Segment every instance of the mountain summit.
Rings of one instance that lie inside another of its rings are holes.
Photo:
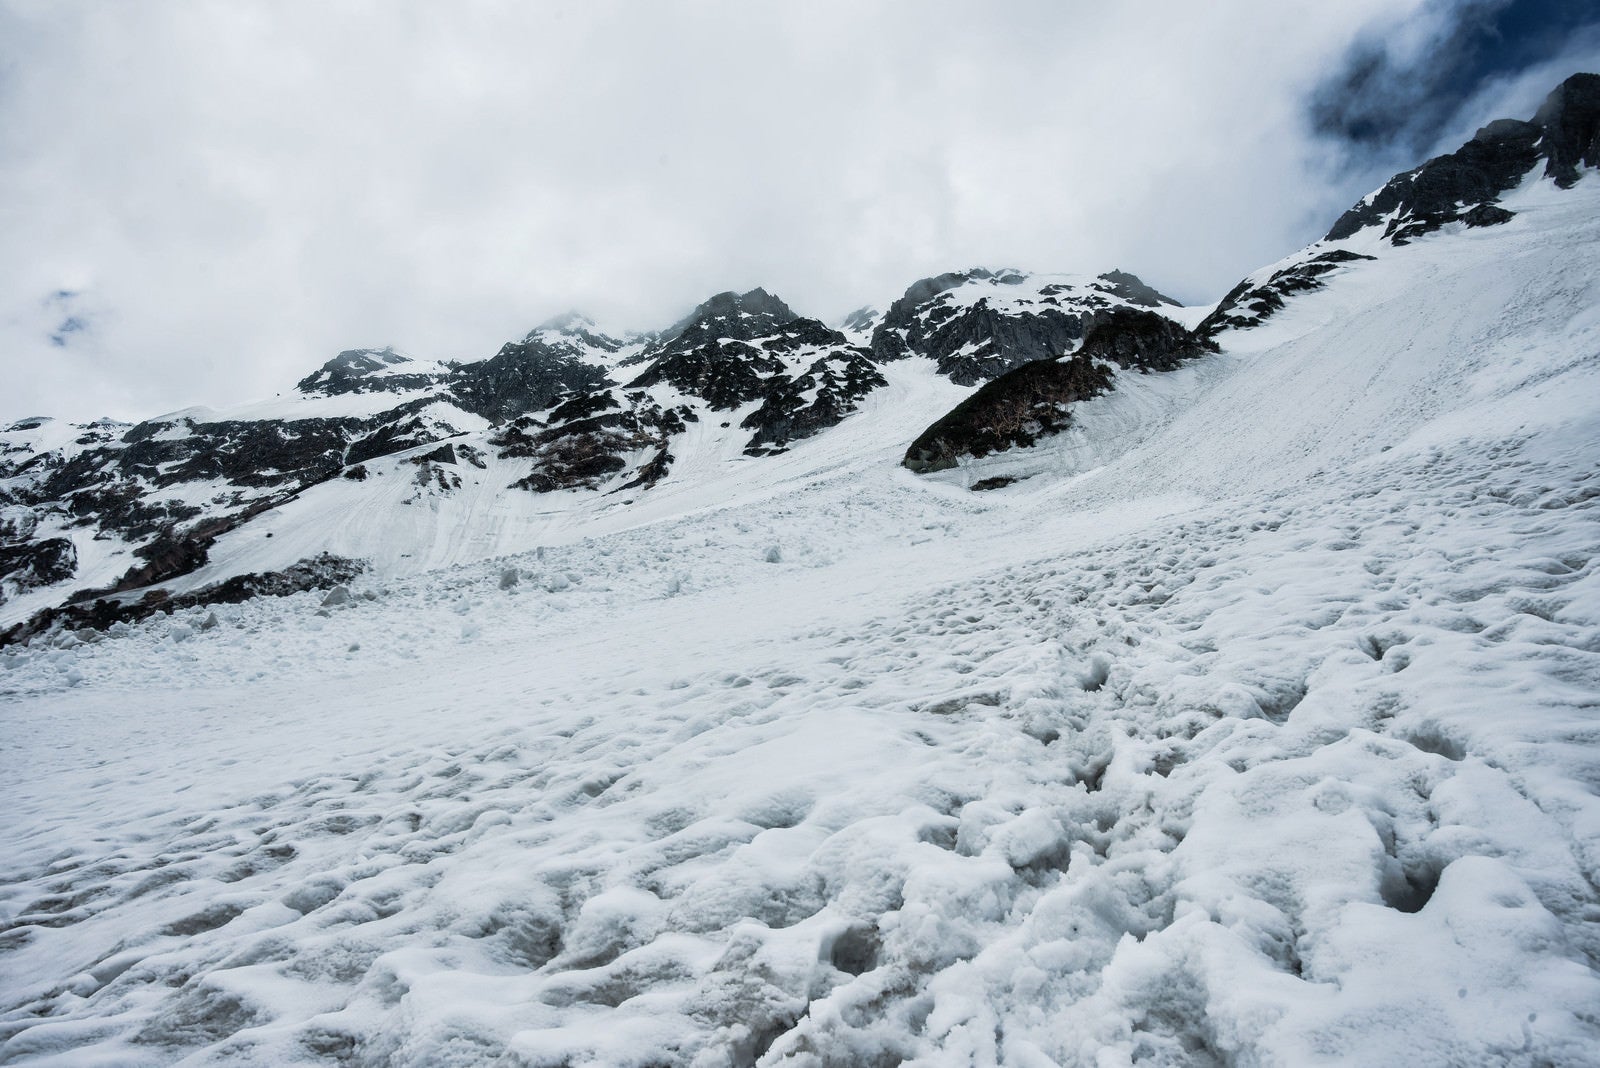
[[[1502,119],[1486,124],[1464,147],[1398,176],[1345,213],[1327,233],[1326,241],[1342,241],[1367,227],[1384,223],[1386,238],[1398,245],[1458,220],[1470,226],[1491,225],[1510,217],[1498,203],[1500,195],[1518,185],[1542,162],[1544,176],[1567,189],[1579,179],[1579,168],[1600,166],[1600,74],[1574,74],[1549,94],[1530,122]]]
[[[1052,454],[1050,442],[1082,439],[1094,405],[1198,364],[1296,302],[1352,273],[1378,269],[1396,250],[1426,237],[1502,225],[1516,217],[1515,192],[1534,179],[1572,194],[1600,160],[1600,77],[1583,73],[1557,86],[1532,119],[1491,121],[1464,147],[1397,176],[1340,217],[1323,241],[1245,279],[1211,309],[1184,309],[1130,272],[1035,274],[1011,268],[972,267],[915,281],[881,315],[864,308],[836,331],[763,288],[717,293],[659,333],[615,337],[575,311],[550,319],[483,359],[415,360],[390,348],[346,350],[298,382],[293,395],[224,413],[194,409],[123,427],[21,421],[0,435],[0,619],[15,639],[64,619],[108,621],[145,612],[168,596],[256,571],[277,571],[324,552],[374,561],[385,570],[514,551],[557,514],[578,525],[627,506],[690,495],[816,439],[805,461],[885,448],[912,469],[985,487],[1038,470],[1032,459],[1010,474],[979,477],[979,470]],[[394,517],[365,535],[331,536],[310,525],[292,538],[282,528],[307,500],[320,509]],[[1104,457],[1147,431],[1159,405],[1084,453]],[[392,532],[401,528],[419,541],[407,549]]]

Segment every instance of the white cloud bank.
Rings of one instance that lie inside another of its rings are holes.
[[[765,285],[803,312],[833,319],[859,303],[884,303],[916,277],[978,263],[1064,270],[1125,268],[1183,299],[1214,299],[1242,274],[1316,236],[1375,175],[1351,172],[1308,131],[1303,100],[1364,32],[1416,24],[1421,1],[1062,4],[604,4],[50,3],[0,5],[0,419],[38,412],[135,417],[191,403],[224,404],[278,391],[341,348],[386,344],[429,357],[481,358],[547,316],[576,306],[619,326],[658,327],[715,290]]]

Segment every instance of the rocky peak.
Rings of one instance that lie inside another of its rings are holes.
[[[847,333],[866,334],[875,326],[881,314],[877,309],[871,306],[863,306],[847,314],[840,322],[839,326],[840,330]]]
[[[343,351],[325,363],[317,371],[298,382],[295,389],[303,393],[336,394],[367,391],[392,387],[376,382],[373,376],[399,365],[411,362],[408,358],[394,351],[391,346],[380,349],[355,349]]]
[[[1035,275],[1011,269],[975,268],[926,278],[912,285],[891,307],[872,335],[872,353],[879,362],[920,355],[934,360],[940,373],[963,385],[976,385],[1031,361],[1058,357],[1071,350],[1097,318],[1117,307],[1153,307],[1176,304],[1133,275],[1116,269],[1101,276]]]
[[[599,328],[591,318],[577,311],[570,311],[543,322],[525,336],[524,342],[541,341],[549,345],[559,339],[567,339],[580,345],[604,353],[616,353],[627,345],[626,341],[608,334]]]
[[[1106,284],[1106,290],[1128,303],[1144,307],[1179,306],[1179,302],[1161,293],[1142,281],[1138,276],[1118,269],[1114,269],[1099,276],[1098,280]]]
[[[684,393],[704,398],[715,409],[732,409],[767,394],[789,369],[790,361],[807,351],[848,347],[847,338],[816,320],[796,317],[775,326],[769,316],[759,316],[758,320],[769,325],[766,331],[746,336],[724,333],[728,319],[711,318],[698,323],[652,353],[650,365],[631,384],[631,388],[645,388],[665,382]],[[737,322],[749,327],[751,321],[742,319]]]
[[[551,331],[563,333],[572,333],[582,331],[597,331],[594,321],[579,311],[573,310],[553,317],[539,324],[532,333]]]
[[[521,342],[507,343],[490,359],[460,367],[450,388],[463,407],[493,421],[499,421],[548,407],[566,393],[601,389],[611,383],[604,369],[581,358],[581,354],[559,339],[553,344],[536,330]]]
[[[625,364],[648,363],[649,367],[635,382],[640,386],[668,380],[688,392],[707,395],[691,383],[705,383],[723,377],[723,371],[711,369],[710,364],[739,360],[746,362],[766,356],[746,343],[779,335],[799,324],[810,324],[843,342],[842,338],[813,320],[802,319],[779,298],[760,288],[741,294],[730,291],[717,294],[698,305],[691,314],[660,335],[635,356],[621,362]],[[756,370],[762,375],[771,374],[777,368],[764,365]],[[749,391],[742,388],[733,392],[742,394]]]
[[[940,294],[954,289],[972,280],[996,281],[1001,284],[1018,284],[1026,277],[1022,273],[1013,269],[1005,269],[995,272],[979,266],[963,271],[949,272],[919,280],[908,287],[904,294],[891,305],[884,318],[885,325],[897,323],[909,318],[918,307]]]
[[[720,294],[712,300],[725,302],[725,298],[732,298],[731,302],[738,314],[749,316],[767,315],[785,321],[799,317],[781,299],[759,287],[737,296],[731,293]]]
[[[1541,148],[1548,161],[1545,174],[1563,188],[1570,187],[1577,179],[1579,166],[1600,168],[1600,74],[1579,73],[1571,76],[1551,92],[1531,120],[1543,133]]]
[[[1490,225],[1510,220],[1512,213],[1496,205],[1501,194],[1517,186],[1543,159],[1545,175],[1565,189],[1577,181],[1579,168],[1600,166],[1600,74],[1575,74],[1553,90],[1529,122],[1503,118],[1486,124],[1459,150],[1433,159],[1394,178],[1342,215],[1324,238],[1330,242],[1347,239],[1365,228],[1387,222],[1384,237],[1399,246],[1454,221],[1472,225]]]
[[[655,342],[646,349],[641,359],[647,359],[686,336],[699,341],[714,338],[746,340],[767,335],[799,316],[779,298],[759,287],[742,294],[729,291],[717,294],[698,305],[689,315],[658,336]]]

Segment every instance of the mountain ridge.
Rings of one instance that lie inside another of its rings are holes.
[[[62,426],[20,419],[0,434],[0,607],[13,641],[50,622],[17,618],[19,601],[29,613],[108,598],[132,611],[167,583],[204,568],[215,542],[323,484],[397,475],[411,488],[399,503],[434,510],[463,487],[462,458],[471,480],[505,477],[500,493],[594,495],[561,507],[604,511],[613,495],[644,492],[736,458],[763,462],[844,423],[888,385],[887,369],[903,361],[986,398],[982,405],[930,413],[904,458],[915,471],[949,470],[998,450],[1024,448],[1072,426],[1071,406],[1119,387],[1095,366],[1142,374],[1170,372],[1273,318],[1296,298],[1438,230],[1503,225],[1515,216],[1500,201],[1535,171],[1564,191],[1600,162],[1600,76],[1579,74],[1558,85],[1532,119],[1488,122],[1464,148],[1400,174],[1340,217],[1323,240],[1240,282],[1199,321],[1136,276],[1115,268],[1099,275],[1048,275],[979,266],[914,281],[881,315],[863,309],[845,323],[852,336],[804,316],[764,288],[716,293],[662,332],[613,337],[576,312],[551,318],[483,360],[414,361],[391,348],[345,350],[299,381],[289,398],[228,412],[182,412],[128,426],[106,423]],[[1034,363],[1077,358],[1083,368],[1052,400]],[[996,438],[983,422],[1013,420],[1032,412]],[[1012,374],[1026,400],[1007,394]]]

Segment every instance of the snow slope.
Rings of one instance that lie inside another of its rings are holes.
[[[1502,227],[1433,234],[1331,278],[1254,330],[1225,333],[1221,357],[1083,406],[1079,426],[1124,427],[1120,444],[1095,450],[1071,436],[995,462],[1032,477],[984,495],[961,489],[987,460],[924,481],[896,466],[903,440],[849,441],[849,422],[762,462],[763,478],[690,479],[580,531],[549,515],[507,518],[545,549],[433,571],[380,573],[336,606],[311,593],[145,621],[93,642],[2,651],[0,1062],[17,1064],[1020,1065],[1597,1064],[1600,1054],[1600,412],[1600,177],[1562,193],[1535,181],[1505,200],[1518,214]],[[906,365],[869,399],[914,425],[937,380]],[[352,545],[397,521],[377,503],[349,518]]]

